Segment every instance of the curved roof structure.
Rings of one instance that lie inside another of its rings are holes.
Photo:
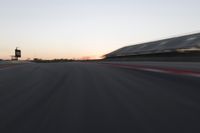
[[[128,46],[121,48],[117,50],[106,55],[104,56],[108,58],[111,57],[115,57],[126,56],[137,55],[152,54],[161,53],[174,52],[193,51],[200,50],[200,33],[196,34],[195,34],[178,37],[171,38],[157,41],[140,44]]]

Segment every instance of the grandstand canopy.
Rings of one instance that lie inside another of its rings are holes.
[[[200,51],[200,33],[196,33],[198,34],[186,35],[184,36],[171,38],[162,40],[145,43],[134,45],[124,47],[117,50],[106,55],[105,56],[106,58],[113,57],[129,56],[133,55],[137,55],[154,54],[161,53],[176,52],[195,51]]]

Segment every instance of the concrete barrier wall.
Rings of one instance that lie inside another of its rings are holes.
[[[185,61],[190,62],[200,62],[200,54],[199,52],[187,53],[178,53],[175,52],[171,53],[161,53],[157,54],[141,55],[125,56],[113,57],[107,58],[104,60],[111,61],[173,61],[180,62],[178,61],[183,62]]]

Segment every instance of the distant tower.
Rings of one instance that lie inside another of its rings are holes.
[[[19,60],[17,59],[21,57],[21,50],[18,49],[18,47],[16,47],[15,52],[15,60]]]

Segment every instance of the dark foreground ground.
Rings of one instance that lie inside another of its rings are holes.
[[[53,63],[51,64],[32,64],[22,65],[0,71],[0,133],[135,133],[196,133],[200,133],[200,78],[187,76],[182,76],[142,71],[113,67],[105,64],[89,63]]]

